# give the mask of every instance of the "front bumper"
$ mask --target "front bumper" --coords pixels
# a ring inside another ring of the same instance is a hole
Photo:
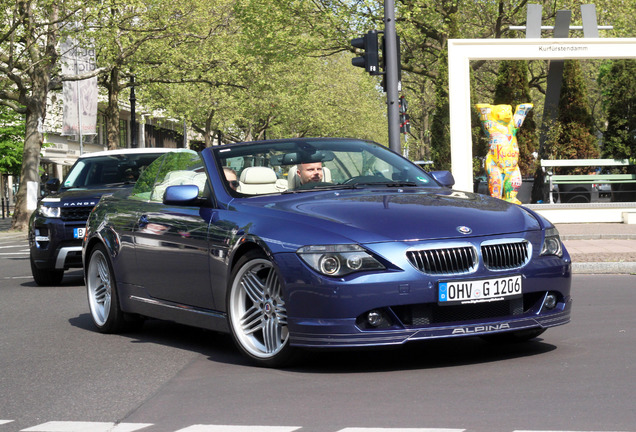
[[[352,347],[400,345],[410,341],[471,336],[475,336],[521,330],[539,328],[544,329],[565,324],[570,321],[572,301],[570,297],[560,303],[549,313],[529,314],[517,317],[507,317],[469,321],[458,323],[443,323],[427,326],[407,327],[384,330],[362,330],[356,325],[355,320],[290,320],[288,324],[290,329],[291,344],[295,346],[319,348],[341,348]]]
[[[66,222],[59,219],[36,217],[32,221],[29,230],[29,235],[30,255],[33,262],[39,269],[48,269],[65,270],[71,268],[82,268],[81,256],[82,246],[82,238],[77,239],[73,237],[75,229],[85,227],[85,222],[80,221]]]
[[[305,265],[296,254],[285,253],[276,255],[276,262],[285,278],[287,321],[291,345],[306,347],[350,347],[398,345],[417,340],[482,335],[529,329],[543,329],[569,323],[571,313],[571,260],[566,250],[563,257],[539,255],[540,247],[534,247],[533,258],[519,269],[508,271],[488,271],[481,263],[474,273],[455,276],[433,276],[422,273],[406,261],[403,245],[386,243],[382,245],[374,244],[374,253],[385,258],[390,257],[394,267],[381,272],[358,273],[341,278],[330,278],[319,275]],[[463,281],[514,276],[522,276],[522,297],[475,304],[445,306],[438,303],[439,281]],[[370,311],[382,315],[383,323],[376,327],[368,325],[367,318]]]

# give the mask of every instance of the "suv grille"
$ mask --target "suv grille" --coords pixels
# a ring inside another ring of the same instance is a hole
[[[462,246],[457,247],[417,250],[407,251],[407,257],[411,264],[424,273],[435,275],[455,275],[469,273],[475,270],[477,263],[477,256],[475,248],[471,246]]]
[[[61,211],[61,219],[64,221],[84,221],[88,220],[88,218],[93,208],[93,205],[88,207],[84,207],[62,208]]]
[[[524,240],[514,242],[502,243],[482,244],[481,249],[485,267],[490,270],[509,270],[519,268],[526,264],[530,256],[530,250],[529,243]]]

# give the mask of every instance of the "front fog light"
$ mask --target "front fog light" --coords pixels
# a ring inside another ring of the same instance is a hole
[[[544,305],[546,309],[551,310],[555,308],[557,304],[557,298],[555,294],[551,293],[549,293],[546,297],[544,303]]]
[[[379,326],[383,323],[384,319],[384,318],[381,312],[377,310],[373,310],[367,313],[367,322],[370,326],[374,327],[378,327]]]

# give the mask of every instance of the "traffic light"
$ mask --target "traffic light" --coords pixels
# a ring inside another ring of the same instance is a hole
[[[351,45],[356,48],[364,50],[362,56],[353,58],[352,61],[352,65],[363,68],[372,75],[380,75],[381,73],[379,66],[378,39],[378,32],[375,30],[371,30],[361,37],[351,40]]]
[[[400,133],[406,134],[409,133],[411,129],[410,124],[410,116],[406,113],[408,109],[408,105],[406,100],[403,95],[399,99],[399,106],[400,120],[399,118],[400,126]]]

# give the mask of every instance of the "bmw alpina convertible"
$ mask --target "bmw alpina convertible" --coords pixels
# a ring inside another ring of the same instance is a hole
[[[90,314],[99,332],[114,333],[137,327],[147,318],[162,319],[231,334],[239,350],[260,366],[281,367],[295,360],[304,349],[379,347],[437,338],[477,336],[496,341],[523,341],[535,338],[551,327],[569,323],[571,310],[571,261],[553,224],[527,208],[482,195],[451,190],[454,181],[450,172],[428,172],[379,144],[355,139],[306,138],[233,144],[208,148],[199,153],[187,150],[166,153],[145,169],[132,189],[104,195],[90,216],[82,249]]]

